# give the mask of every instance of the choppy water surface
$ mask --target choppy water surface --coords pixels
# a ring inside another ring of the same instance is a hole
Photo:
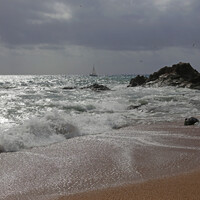
[[[21,200],[32,199],[49,200],[59,196],[119,185],[156,178],[188,171],[199,167],[200,161],[199,157],[200,145],[199,125],[186,127],[177,123],[157,123],[176,120],[184,121],[185,116],[199,116],[200,106],[200,92],[196,90],[167,87],[163,88],[149,87],[126,88],[132,76],[105,76],[92,78],[88,76],[0,76],[0,151],[6,151],[10,153],[0,153],[1,168],[0,173],[0,199],[9,200]],[[105,85],[112,90],[96,92],[88,88],[80,89],[96,83]],[[76,89],[65,90],[64,87],[73,87]]]
[[[168,87],[162,88],[150,87],[144,88],[142,87],[126,88],[132,76],[102,76],[93,78],[88,76],[70,76],[59,75],[55,76],[0,76],[0,147],[7,151],[14,151],[35,146],[47,145],[52,143],[59,142],[72,137],[86,135],[103,133],[126,126],[141,123],[153,123],[159,121],[168,121],[180,119],[190,116],[197,116],[200,112],[200,91],[194,90]],[[80,89],[83,87],[88,86],[96,82],[107,86],[111,89],[110,91],[96,92],[89,89]],[[76,89],[68,90],[64,90],[63,87],[76,87]],[[130,110],[126,108],[131,105],[138,107]]]

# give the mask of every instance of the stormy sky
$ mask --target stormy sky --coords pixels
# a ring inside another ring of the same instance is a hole
[[[200,71],[200,0],[88,0],[4,0],[0,0],[0,74],[89,74],[94,63],[98,74],[144,74],[151,73],[165,66],[170,66],[181,61],[190,63],[196,69]]]

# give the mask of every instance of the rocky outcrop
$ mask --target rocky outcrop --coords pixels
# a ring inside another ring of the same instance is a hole
[[[141,85],[145,83],[148,79],[148,78],[144,76],[139,75],[135,77],[136,78],[131,79],[130,83],[128,87],[133,87]]]
[[[96,83],[92,85],[87,87],[88,88],[92,89],[94,91],[101,91],[110,90],[107,86],[101,85]]]
[[[196,70],[188,63],[184,63],[180,62],[181,63],[176,64],[171,67],[164,67],[150,75],[148,78],[143,76],[138,76],[134,78],[130,81],[129,87],[134,87],[140,85],[147,85],[152,86],[150,85],[165,86],[170,86],[185,87],[193,89],[200,89],[200,73]]]
[[[100,91],[111,90],[106,86],[95,83],[94,84],[89,86],[78,88],[81,89],[88,89],[88,88],[94,91]],[[77,87],[63,87],[62,89],[66,90],[70,90],[77,89]]]

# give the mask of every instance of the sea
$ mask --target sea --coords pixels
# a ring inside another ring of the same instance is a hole
[[[185,88],[167,87],[127,87],[131,79],[135,75],[118,75],[93,77],[81,75],[5,75],[0,77],[0,150],[7,152],[14,152],[35,147],[49,145],[55,143],[60,143],[70,138],[101,134],[125,127],[141,124],[154,124],[158,122],[178,121],[182,120],[184,124],[184,118],[192,116],[199,116],[200,112],[200,91]],[[101,84],[106,86],[111,89],[107,91],[94,91],[86,87],[96,83]],[[68,89],[63,88],[68,87]]]

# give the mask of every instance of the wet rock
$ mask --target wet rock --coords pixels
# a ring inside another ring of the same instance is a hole
[[[131,110],[136,109],[142,106],[143,105],[131,105],[127,107],[127,110]]]
[[[5,151],[4,147],[0,145],[0,153],[6,152]]]
[[[103,91],[110,90],[107,86],[101,85],[96,83],[92,85],[87,87],[88,88],[89,88],[94,91]]]
[[[129,83],[128,87],[134,87],[142,85],[148,80],[148,78],[144,76],[139,75],[135,77],[136,78],[131,79],[130,84]]]
[[[184,63],[180,62],[181,63],[176,64],[171,67],[166,66],[157,71],[152,74],[145,80],[145,77],[139,76],[132,79],[131,80],[129,86],[134,87],[134,86],[143,85],[151,86],[155,85],[160,86],[168,86],[185,87],[193,89],[200,89],[200,73],[196,70],[188,63]]]
[[[176,64],[171,67],[167,67],[167,66],[162,68],[158,71],[151,74],[148,81],[153,81],[159,79],[160,76],[165,75],[171,75],[170,77],[173,79],[177,79],[182,78],[184,80],[190,80],[190,81],[198,76],[199,74],[196,70],[192,68],[192,67],[189,63],[185,63],[179,62],[181,63]]]
[[[194,117],[189,117],[191,118],[186,118],[184,124],[184,125],[188,126],[186,125],[193,125],[200,122],[199,121],[198,119]]]
[[[64,90],[69,90],[76,89],[76,87],[63,87]]]

